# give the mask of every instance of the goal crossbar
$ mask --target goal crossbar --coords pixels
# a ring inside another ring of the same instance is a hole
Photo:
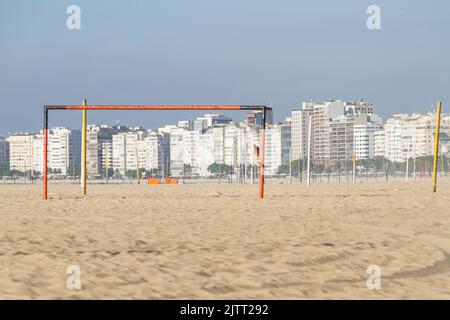
[[[192,110],[243,110],[250,110],[262,112],[261,123],[260,161],[259,165],[260,169],[259,182],[259,198],[264,199],[264,186],[265,182],[264,171],[264,156],[266,117],[266,112],[272,108],[264,105],[87,105],[85,99],[82,105],[44,105],[43,126],[44,146],[43,155],[43,200],[48,199],[48,162],[47,164],[48,151],[49,111],[54,110],[82,110],[82,148],[81,171],[81,182],[84,195],[86,192],[86,149],[87,125],[86,116],[87,110]]]

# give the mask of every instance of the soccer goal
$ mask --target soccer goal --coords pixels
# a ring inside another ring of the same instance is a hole
[[[81,183],[83,195],[87,193],[86,174],[87,176],[86,164],[87,110],[148,110],[152,111],[161,110],[233,110],[237,111],[242,110],[250,110],[262,112],[261,123],[260,161],[259,164],[260,169],[259,182],[259,198],[264,199],[264,148],[265,142],[266,112],[272,108],[264,105],[87,105],[86,100],[84,100],[82,105],[45,105],[43,119],[44,134],[43,157],[43,200],[48,199],[48,166],[47,162],[48,144],[49,111],[56,110],[82,110],[82,139],[81,162]]]

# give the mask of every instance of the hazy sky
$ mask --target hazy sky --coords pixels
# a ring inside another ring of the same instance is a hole
[[[275,120],[281,120],[304,100],[322,100],[331,98],[349,100],[364,98],[375,103],[376,110],[385,118],[396,112],[426,112],[438,98],[442,98],[444,111],[450,111],[450,0],[419,1],[403,0],[288,1],[240,0],[163,0],[159,1],[65,0],[0,0],[0,133],[37,130],[42,127],[42,105],[47,104],[80,104],[84,97],[92,104],[273,104]],[[197,115],[190,113],[168,111],[161,112],[89,112],[89,122],[113,123],[119,119],[122,123],[154,127]],[[51,115],[50,124],[80,127],[81,112],[69,111]],[[381,7],[381,30],[371,31],[366,28],[367,6],[375,4]],[[66,27],[67,7],[73,3],[81,7],[81,30],[70,30]]]

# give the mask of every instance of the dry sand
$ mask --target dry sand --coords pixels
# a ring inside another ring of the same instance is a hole
[[[167,185],[163,186],[131,185],[89,185],[87,197],[80,196],[80,186],[50,186],[50,201],[41,201],[40,186],[0,185],[0,299],[29,299],[78,298],[85,299],[136,298],[253,299],[333,299],[450,298],[450,188],[446,184],[434,195],[429,183],[396,183],[324,184],[309,187],[296,184],[268,184],[266,200],[257,200],[257,185]],[[74,264],[81,268],[82,290],[66,289],[67,267]],[[380,290],[368,290],[366,284],[368,265],[379,265],[382,273]]]

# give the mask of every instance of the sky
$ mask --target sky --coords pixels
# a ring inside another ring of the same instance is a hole
[[[395,113],[428,112],[438,99],[442,99],[444,112],[450,109],[450,0],[423,1],[419,0],[320,0],[310,1],[288,0],[189,0],[125,0],[69,0],[0,0],[0,135],[23,131],[35,131],[42,128],[42,107],[46,104],[81,104],[83,97],[91,104],[271,104],[274,110],[274,120],[281,121],[305,100],[321,101],[328,99],[357,100],[361,98],[374,103],[377,112],[385,119]],[[88,113],[88,123],[121,123],[152,128],[199,116],[201,112],[158,111],[154,112],[93,111]],[[81,127],[81,111],[66,111],[50,113],[50,126]],[[377,4],[381,11],[381,30],[367,29],[367,6]],[[81,29],[69,30],[66,25],[69,5],[78,5],[81,10]],[[227,113],[239,121],[243,114]]]

